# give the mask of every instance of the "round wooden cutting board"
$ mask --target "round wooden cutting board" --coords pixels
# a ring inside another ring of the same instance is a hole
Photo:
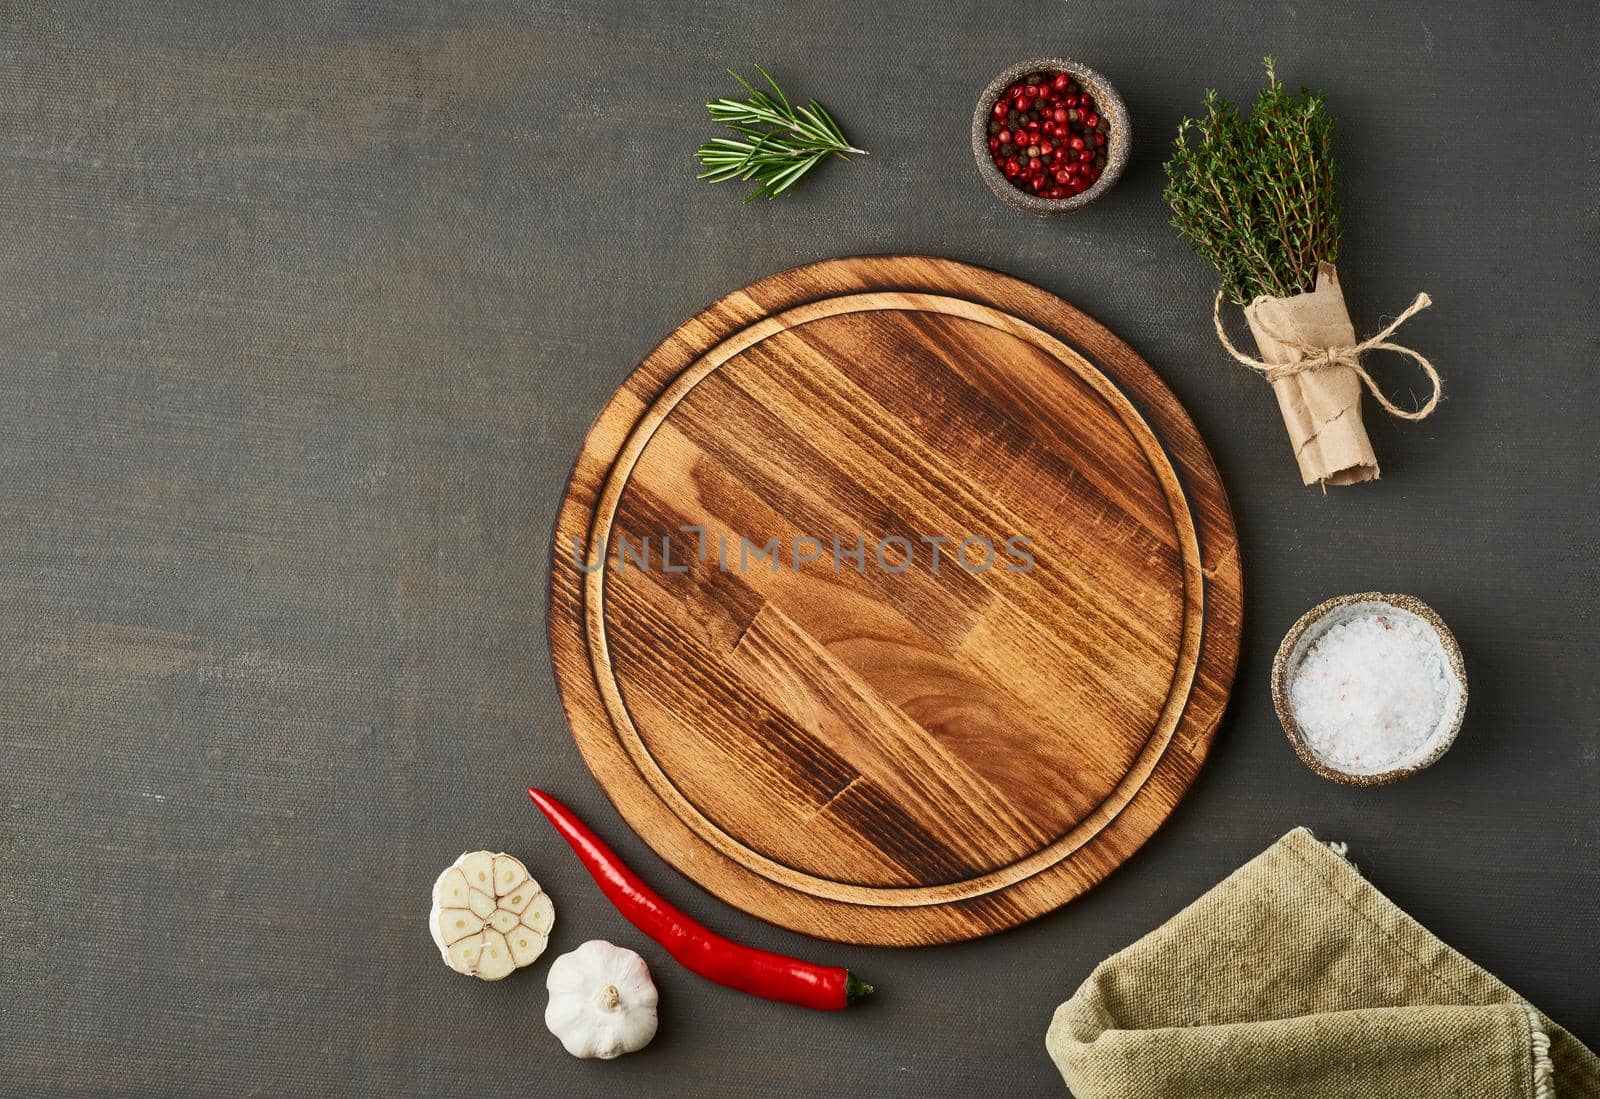
[[[1212,460],[1177,399],[1131,349],[1083,313],[1037,287],[969,265],[923,256],[831,260],[772,276],[725,298],[679,328],[646,359],[602,412],[584,443],[558,520],[549,623],[556,674],[581,753],[622,815],[670,864],[726,901],[777,924],[831,940],[898,945],[960,941],[1019,924],[1078,896],[1127,858],[1166,818],[1200,767],[1225,704],[1239,648],[1241,577],[1232,517]]]

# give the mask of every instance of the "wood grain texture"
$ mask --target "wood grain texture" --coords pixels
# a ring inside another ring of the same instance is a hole
[[[830,260],[773,276],[724,299],[680,328],[650,355],[598,417],[575,468],[556,531],[550,629],[557,678],[584,758],[626,819],[672,864],[728,901],[777,924],[840,941],[898,945],[971,939],[1034,918],[1093,886],[1158,828],[1200,767],[1226,700],[1238,651],[1241,575],[1224,489],[1188,417],[1148,366],[1092,319],[1039,289],[987,270],[923,256]],[[866,549],[861,565],[842,554],[861,538]],[[1025,537],[1028,561],[1005,547]]]

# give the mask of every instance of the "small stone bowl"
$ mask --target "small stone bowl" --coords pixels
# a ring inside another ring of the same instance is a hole
[[[1467,699],[1467,683],[1461,651],[1452,632],[1429,606],[1410,595],[1371,593],[1345,595],[1323,602],[1304,614],[1287,633],[1279,647],[1272,667],[1271,691],[1275,709],[1289,741],[1301,760],[1322,777],[1346,785],[1373,786],[1391,783],[1415,774],[1437,761],[1454,742],[1463,721]],[[1294,717],[1290,703],[1290,679],[1312,645],[1332,627],[1373,610],[1421,619],[1434,633],[1451,687],[1439,725],[1411,759],[1386,771],[1353,771],[1324,760],[1309,744]]]
[[[1040,216],[1051,216],[1075,212],[1087,206],[1109,191],[1120,178],[1129,158],[1132,134],[1126,105],[1112,84],[1101,74],[1080,62],[1062,58],[1041,58],[1020,62],[1004,70],[987,85],[980,96],[972,122],[971,145],[980,176],[997,197],[1015,209]],[[1067,72],[1093,95],[1097,110],[1109,125],[1106,164],[1099,179],[1088,189],[1076,195],[1054,200],[1042,198],[1016,188],[993,163],[988,146],[988,124],[994,104],[1012,83],[1036,71]]]

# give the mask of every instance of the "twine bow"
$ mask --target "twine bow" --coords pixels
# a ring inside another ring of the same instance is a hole
[[[1235,360],[1261,374],[1270,382],[1307,372],[1342,366],[1351,369],[1383,408],[1391,415],[1411,421],[1425,419],[1436,407],[1440,399],[1441,377],[1431,362],[1416,350],[1388,341],[1401,325],[1417,313],[1431,305],[1431,298],[1425,293],[1419,293],[1407,309],[1392,322],[1373,336],[1353,345],[1329,348],[1314,347],[1274,331],[1257,316],[1255,323],[1267,335],[1301,355],[1295,362],[1270,364],[1241,353],[1227,337],[1221,317],[1223,294],[1219,291],[1214,302],[1214,322],[1220,342]],[[1404,410],[1389,400],[1359,361],[1363,352],[1386,349],[1409,357],[1420,365],[1433,387],[1432,394],[1423,406],[1414,411]]]

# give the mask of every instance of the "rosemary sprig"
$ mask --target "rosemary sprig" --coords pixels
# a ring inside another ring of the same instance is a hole
[[[1265,58],[1268,85],[1259,92],[1252,116],[1247,119],[1212,90],[1205,95],[1206,117],[1181,122],[1172,157],[1165,166],[1169,180],[1163,195],[1175,214],[1171,220],[1196,252],[1213,264],[1230,299],[1243,306],[1260,293],[1280,297],[1313,289],[1317,262],[1335,260],[1340,240],[1339,211],[1334,189],[1333,120],[1327,113],[1325,94],[1302,89],[1298,97],[1287,92],[1277,79],[1272,57]]]
[[[831,154],[847,160],[851,154],[867,155],[867,151],[851,145],[834,119],[814,98],[801,106],[794,106],[772,77],[759,65],[755,67],[771,88],[772,94],[753,86],[730,68],[729,73],[750,95],[745,101],[723,98],[706,104],[711,117],[739,136],[712,139],[699,148],[696,155],[705,169],[696,178],[719,182],[736,179],[760,184],[743,201],[748,202],[763,196],[771,200],[788,192]]]

